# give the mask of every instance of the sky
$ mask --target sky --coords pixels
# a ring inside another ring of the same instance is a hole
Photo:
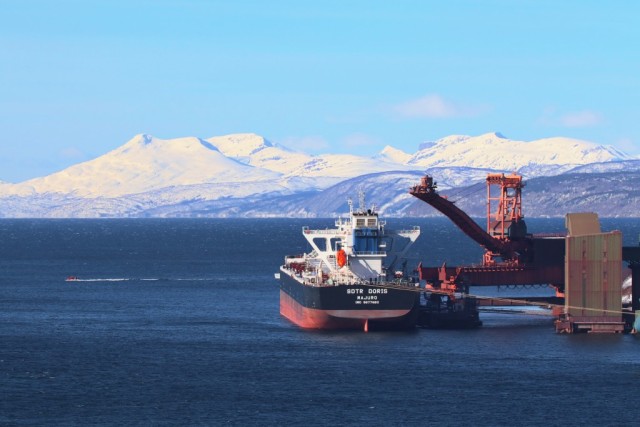
[[[560,135],[612,146],[632,154],[640,154],[640,1],[543,0],[352,1],[81,0],[0,0],[0,181],[17,182],[44,176],[111,151],[141,132],[163,139],[191,136],[206,138],[234,133],[257,133],[270,141],[311,154],[338,153],[374,155],[388,145],[414,154],[420,143],[455,134],[476,135],[497,131],[511,139],[527,141]]]

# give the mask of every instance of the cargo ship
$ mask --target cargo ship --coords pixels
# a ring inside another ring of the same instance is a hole
[[[303,226],[302,233],[312,250],[308,253],[286,257],[276,276],[280,281],[280,314],[302,328],[317,329],[358,329],[366,331],[376,329],[400,329],[414,327],[419,311],[419,280],[407,274],[404,256],[409,248],[420,235],[420,227],[396,231],[386,229],[386,222],[380,218],[374,206],[369,209],[365,209],[364,194],[360,194],[359,208],[355,208],[349,199],[349,216],[335,220],[335,228],[315,230]]]

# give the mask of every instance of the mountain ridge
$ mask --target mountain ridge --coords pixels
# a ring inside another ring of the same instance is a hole
[[[163,216],[168,215],[259,216],[296,215],[313,216],[313,209],[326,213],[325,207],[336,203],[326,197],[342,197],[346,188],[353,190],[353,182],[359,182],[375,192],[387,188],[394,196],[381,204],[389,212],[412,212],[406,205],[406,188],[401,191],[398,186],[409,185],[408,177],[417,181],[426,171],[438,181],[440,190],[462,188],[483,181],[487,173],[511,172],[515,169],[501,167],[511,163],[528,179],[572,173],[586,175],[640,170],[640,161],[618,150],[571,138],[549,138],[528,142],[511,140],[496,132],[478,136],[454,135],[422,144],[416,153],[408,154],[389,145],[373,157],[342,154],[309,155],[271,142],[255,133],[233,134],[202,139],[195,137],[160,139],[148,134],[138,134],[121,146],[95,159],[80,163],[50,175],[16,184],[0,183],[0,216],[65,216]],[[261,201],[260,206],[251,206],[249,201]],[[313,201],[318,197],[324,200],[316,206]],[[330,188],[329,196],[320,196]],[[267,202],[279,207],[270,209]]]

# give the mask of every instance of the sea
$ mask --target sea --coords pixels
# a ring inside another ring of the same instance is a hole
[[[299,329],[279,315],[279,289],[274,276],[285,256],[308,250],[300,229],[333,227],[332,219],[1,219],[0,224],[0,426],[118,426],[223,425],[510,426],[633,426],[640,421],[640,337],[632,335],[555,334],[553,319],[546,310],[481,312],[482,327],[474,330],[413,330],[400,332],[312,331]],[[419,225],[423,233],[408,255],[411,263],[434,266],[479,263],[483,251],[444,218],[412,219],[386,219],[389,229]],[[602,219],[603,230],[622,230],[625,245],[638,245],[640,219]],[[563,219],[530,219],[529,232],[563,232]],[[482,288],[498,296],[551,293],[549,288]],[[78,281],[66,281],[67,276],[77,276]]]

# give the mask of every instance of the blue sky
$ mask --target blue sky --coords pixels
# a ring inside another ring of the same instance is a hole
[[[314,154],[328,152],[373,155],[389,144],[413,154],[420,143],[453,134],[477,135],[497,130],[511,139],[530,140],[554,136],[572,137],[615,146],[633,154],[640,154],[640,25],[640,3],[633,1],[514,1],[502,0],[462,1],[341,1],[67,0],[0,0],[0,180],[12,182],[43,176],[115,149],[140,132],[163,138],[194,136],[205,138],[231,133],[253,132],[290,147]]]

